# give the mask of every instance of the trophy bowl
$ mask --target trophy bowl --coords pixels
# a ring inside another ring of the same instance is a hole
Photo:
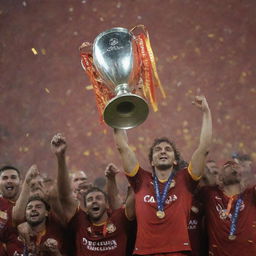
[[[137,126],[144,122],[148,116],[149,110],[147,102],[140,96],[132,92],[134,87],[138,81],[138,72],[140,65],[140,60],[138,57],[137,47],[134,36],[126,28],[113,28],[98,35],[94,41],[93,46],[93,59],[94,65],[105,85],[114,92],[115,97],[111,99],[106,105],[103,113],[104,121],[110,126],[114,128],[129,129]]]

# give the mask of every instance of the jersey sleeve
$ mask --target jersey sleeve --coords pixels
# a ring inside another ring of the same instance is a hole
[[[140,167],[138,163],[131,173],[126,173],[127,178],[135,193],[136,193],[140,190],[141,186],[147,175],[151,175],[151,174]]]

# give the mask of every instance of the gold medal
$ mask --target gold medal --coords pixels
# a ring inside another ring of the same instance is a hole
[[[157,217],[161,219],[165,217],[165,212],[163,211],[157,211],[156,214]]]
[[[235,240],[236,239],[236,235],[229,235],[228,239],[229,237],[229,240]]]

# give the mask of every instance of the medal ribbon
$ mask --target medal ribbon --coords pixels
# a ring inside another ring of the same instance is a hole
[[[23,253],[24,256],[29,256],[29,252],[26,244],[24,244]]]
[[[242,201],[240,194],[236,202],[235,207],[235,208],[234,212],[232,216],[230,229],[229,236],[233,236],[236,232],[236,227],[239,214],[240,209],[242,202]]]
[[[157,207],[159,211],[163,211],[164,209],[164,205],[167,195],[168,192],[172,181],[174,177],[175,173],[173,172],[169,177],[167,181],[164,186],[164,188],[162,194],[163,195],[160,195],[160,191],[158,183],[158,179],[156,175],[154,175],[154,187],[157,203]]]

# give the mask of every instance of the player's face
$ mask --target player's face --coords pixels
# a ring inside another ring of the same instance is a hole
[[[48,213],[48,212],[45,207],[45,204],[39,200],[36,200],[29,202],[26,208],[26,219],[28,223],[32,226],[35,226],[43,222],[45,219]]]
[[[82,171],[77,171],[79,172],[75,172],[72,176],[72,184],[73,190],[75,190],[79,188],[79,186],[80,186],[85,183],[87,182],[87,178],[86,174]]]
[[[85,201],[86,205],[87,213],[92,220],[95,221],[99,221],[101,218],[106,212],[107,208],[107,204],[106,199],[103,193],[99,191],[94,191],[86,195]]]
[[[241,182],[241,166],[238,164],[233,164],[223,169],[221,174],[222,176],[223,184],[225,185],[229,185],[236,184]]]
[[[152,162],[151,164],[158,169],[163,170],[167,169],[173,166],[173,164],[175,160],[175,156],[173,148],[168,142],[162,142],[158,144],[153,148]]]
[[[30,183],[30,196],[32,195],[36,195],[40,197],[44,197],[46,190],[42,177],[38,176],[34,178],[33,178]]]
[[[2,194],[4,198],[12,200],[15,200],[17,197],[19,193],[20,185],[20,179],[16,170],[8,169],[4,171],[3,171],[0,176],[0,189]]]

